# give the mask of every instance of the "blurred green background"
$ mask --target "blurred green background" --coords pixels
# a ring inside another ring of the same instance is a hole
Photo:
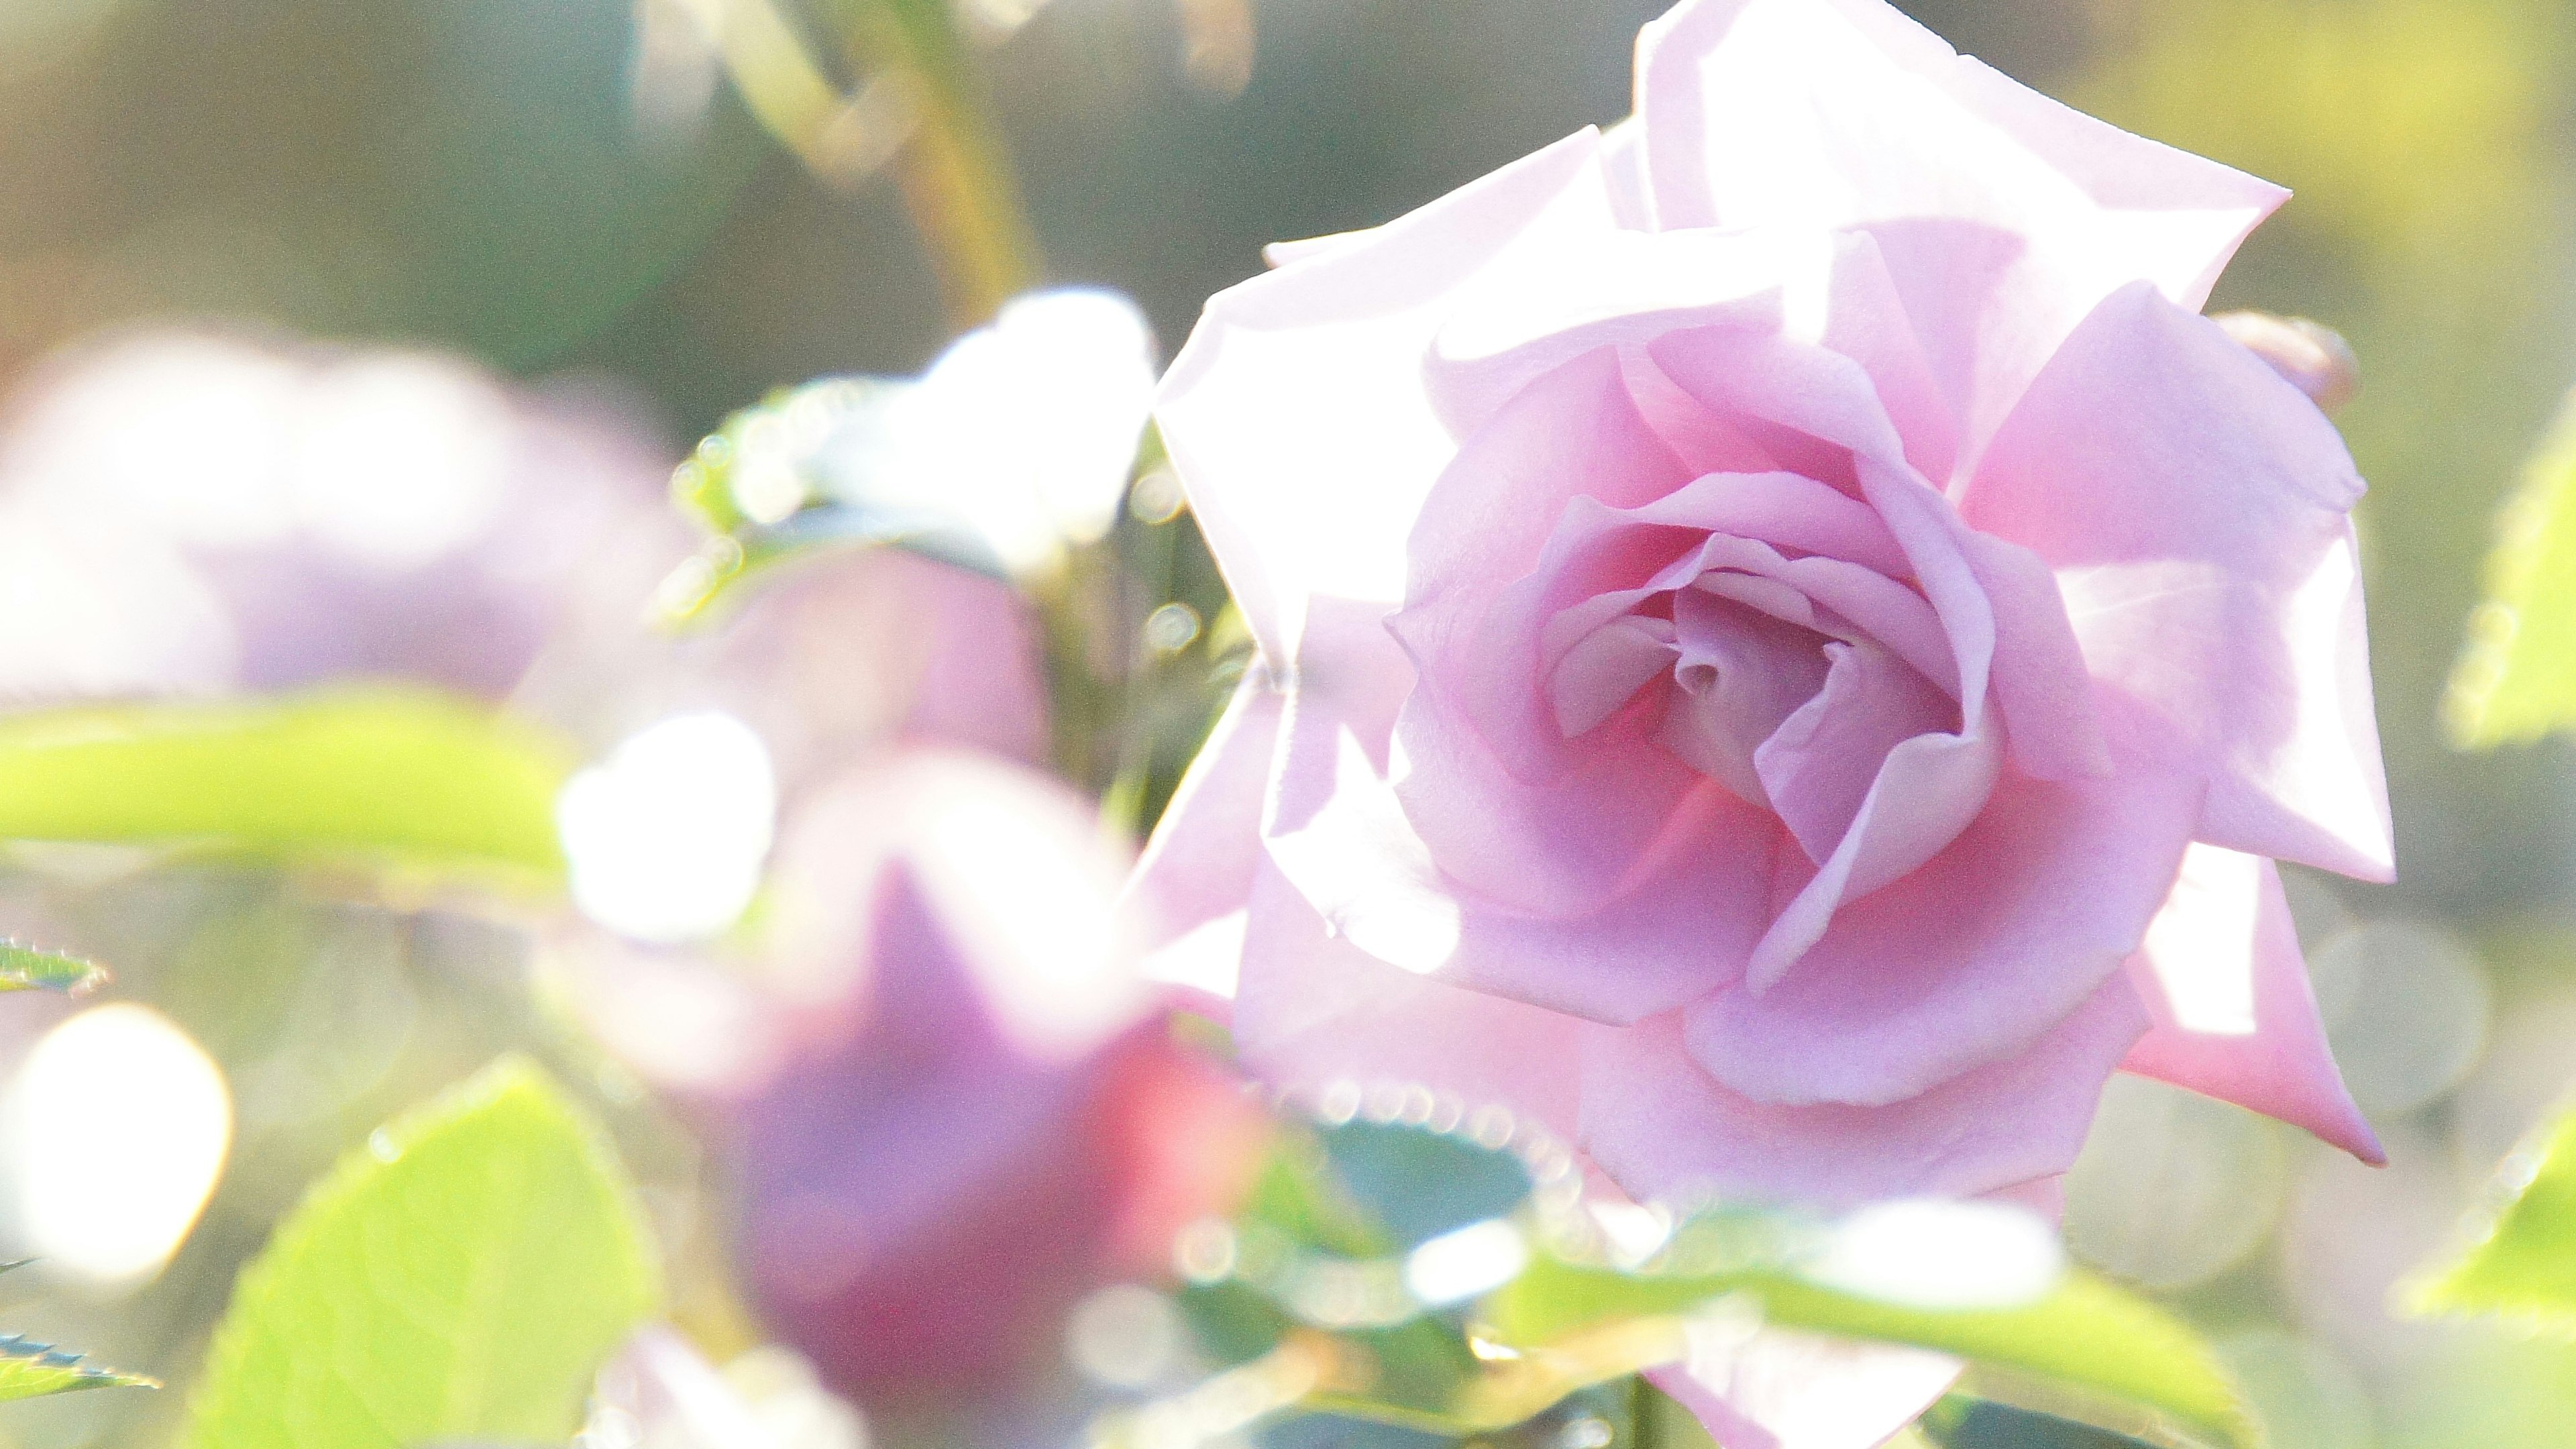
[[[1916,0],[1903,8],[2004,71],[2118,123],[2293,186],[2298,198],[2246,248],[2217,302],[2315,317],[2345,332],[2363,360],[2364,391],[2340,419],[2374,491],[2362,511],[2380,709],[2398,826],[2400,884],[2293,883],[2338,1044],[2395,1160],[2372,1174],[2267,1124],[2139,1084],[2120,1084],[2073,1190],[2072,1232],[2087,1256],[2169,1293],[2227,1339],[2284,1447],[2567,1444],[2576,1416],[2576,1357],[2474,1328],[2396,1326],[2381,1313],[2386,1285],[2442,1237],[2499,1156],[2576,1074],[2576,782],[2563,745],[2465,756],[2439,730],[2440,692],[2476,591],[2493,508],[2576,375],[2576,8],[2551,0]],[[431,343],[533,379],[574,372],[631,390],[678,448],[766,390],[826,372],[911,372],[937,351],[952,314],[891,179],[850,169],[822,177],[755,125],[679,0],[13,0],[0,7],[0,389],[65,342],[140,319],[236,318],[326,337]],[[984,3],[972,58],[1026,197],[1046,276],[1127,290],[1176,346],[1206,294],[1255,270],[1262,242],[1374,224],[1625,105],[1632,35],[1662,0],[1061,0],[1028,9]],[[219,872],[72,891],[55,874],[4,887],[119,957],[125,991],[180,1019],[234,1075],[243,1133],[216,1209],[169,1275],[135,1301],[81,1302],[0,1289],[6,1323],[65,1333],[148,1371],[182,1370],[237,1261],[311,1173],[381,1116],[528,1033],[507,933]],[[140,1443],[174,1405],[62,1402],[0,1416],[0,1444]],[[647,1174],[685,1192],[685,1145],[631,1121]],[[862,0],[816,0],[804,32],[817,41]],[[814,44],[836,84],[857,82],[847,59]]]

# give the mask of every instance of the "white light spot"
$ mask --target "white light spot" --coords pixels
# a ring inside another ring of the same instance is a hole
[[[2047,1295],[2064,1270],[2064,1254],[2054,1229],[2040,1217],[2022,1208],[1990,1202],[1911,1199],[1875,1205],[1854,1213],[1832,1228],[1818,1257],[1804,1268],[1803,1276],[1819,1285],[1901,1306],[1941,1310],[1994,1309],[2021,1306]]]
[[[174,1024],[146,1007],[122,1003],[90,1009],[59,1023],[38,1042],[0,1096],[0,1124],[17,1228],[27,1252],[60,1270],[99,1284],[127,1284],[155,1273],[190,1232],[221,1174],[233,1130],[232,1102],[222,1072],[200,1047]]]
[[[1526,1267],[1530,1256],[1523,1236],[1513,1224],[1501,1219],[1486,1219],[1435,1237],[1414,1248],[1404,1261],[1405,1288],[1421,1303],[1436,1307],[1464,1301],[1509,1283]]]
[[[1609,1240],[1614,1261],[1625,1267],[1637,1267],[1663,1247],[1670,1238],[1674,1223],[1671,1211],[1659,1205],[1647,1206],[1607,1199],[1591,1199],[1585,1207]]]
[[[880,510],[955,515],[1013,572],[1042,571],[1073,546],[1105,535],[1121,504],[1156,382],[1154,342],[1144,317],[1127,298],[1099,289],[1070,289],[1028,294],[1005,306],[992,324],[961,337],[915,382],[888,396],[882,406],[856,410],[816,456],[818,470],[837,494]]]
[[[1093,1381],[1113,1388],[1132,1389],[1145,1387],[1169,1375],[1180,1363],[1184,1328],[1177,1309],[1167,1297],[1140,1286],[1121,1284],[1097,1290],[1077,1305],[1067,1325],[1066,1350],[1074,1366]]]
[[[627,739],[605,762],[576,774],[558,797],[556,814],[575,903],[591,920],[631,938],[657,943],[701,939],[717,934],[737,920],[758,891],[775,826],[777,786],[768,753],[755,732],[728,714],[706,711],[671,717]]]

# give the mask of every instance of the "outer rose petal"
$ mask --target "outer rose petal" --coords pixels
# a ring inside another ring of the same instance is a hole
[[[1732,988],[1693,1005],[1686,1014],[1689,1051],[1715,1078],[1752,1100],[1791,1106],[1823,1102],[1892,1107],[1980,1066],[2024,1052],[2096,991],[2132,952],[2169,891],[2188,839],[2196,792],[2182,782],[2139,777],[2056,785],[2007,776],[1977,820],[1931,863],[1882,890],[1844,905],[1795,972],[1760,994]]]
[[[1264,654],[1281,665],[1300,664],[1305,600],[1318,593],[1392,604],[1404,595],[1406,540],[1426,492],[1456,449],[1426,395],[1420,365],[1457,289],[1500,259],[1548,251],[1617,228],[1593,130],[1586,130],[1380,229],[1220,293],[1165,378],[1158,415],[1171,457]]]
[[[2150,926],[2142,950],[2128,964],[2129,976],[2155,1023],[2122,1064],[2123,1069],[2186,1087],[2297,1125],[2375,1165],[2386,1160],[2377,1138],[2347,1091],[2329,1049],[2278,873],[2270,860],[2197,844],[2189,850],[2171,899]]]
[[[1148,978],[1188,989],[1199,997],[1193,1007],[1222,1014],[1234,994],[1253,880],[1262,859],[1260,827],[1285,699],[1259,666],[1243,682],[1187,772],[1158,823],[1121,898],[1120,909],[1134,922]]]
[[[1970,524],[2032,550],[2057,572],[2090,672],[2115,693],[2106,722],[2125,758],[2204,775],[2210,790],[2198,839],[2380,881],[2393,875],[2390,821],[2372,704],[2357,559],[2348,511],[2364,489],[2338,435],[2305,397],[2217,327],[2138,285],[2112,296],[2068,340],[2001,432],[1961,503]]]
[[[1412,974],[1370,956],[1335,936],[1297,890],[1267,864],[1257,876],[1233,1030],[1240,1060],[1262,1080],[1287,1090],[1315,1090],[1339,1080],[1426,1086],[1474,1105],[1499,1104],[1572,1141],[1585,1042],[1613,1030],[1552,1011]]]
[[[1640,33],[1636,108],[1643,120],[1656,219],[1661,226],[1828,228],[1882,222],[1970,228],[1992,236],[1983,284],[1960,289],[1961,278],[1925,276],[1915,261],[1896,263],[1931,324],[1945,289],[1981,300],[1928,348],[1945,375],[1974,386],[1962,402],[1972,454],[2061,336],[2112,289],[2143,277],[2195,311],[2244,236],[2287,197],[2284,191],[2214,163],[2123,132],[2037,94],[1967,57],[1878,0],[1688,0]],[[1962,257],[1955,243],[1925,255]]]
[[[1908,1099],[1883,1107],[1765,1105],[1729,1091],[1706,1073],[1685,1046],[1678,1012],[1592,1038],[1582,1080],[1582,1147],[1632,1195],[1683,1201],[1712,1195],[1777,1199],[1829,1207],[1904,1195],[1975,1195],[2066,1170],[2082,1144],[2102,1083],[2149,1023],[2125,977],[2114,975],[2029,1050],[1966,1073]]]

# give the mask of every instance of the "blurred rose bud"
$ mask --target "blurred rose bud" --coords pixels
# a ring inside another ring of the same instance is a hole
[[[1041,775],[981,756],[920,750],[848,775],[805,803],[779,841],[758,939],[732,974],[628,947],[585,994],[604,1038],[643,1071],[707,1107],[711,1139],[734,1165],[740,1197],[738,1256],[747,1288],[782,1339],[813,1359],[827,1384],[871,1406],[1000,1397],[1053,1365],[1066,1313],[1090,1288],[1168,1271],[1172,1240],[1186,1223],[1226,1207],[1249,1177],[1261,1120],[1228,1075],[1174,1043],[1114,906],[1126,853],[1104,842],[1093,807]]]
[[[1034,763],[1046,753],[1048,711],[1032,627],[1019,597],[997,580],[900,550],[880,548],[829,553],[778,566],[675,635],[642,628],[631,618],[558,648],[521,689],[516,704],[600,749],[600,761],[574,778],[557,803],[575,903],[591,921],[638,942],[683,943],[719,937],[757,894],[777,823],[828,781],[897,750],[918,745],[967,746]]]
[[[774,565],[739,585],[704,616],[668,631],[640,627],[633,615],[600,619],[600,628],[551,652],[519,692],[519,706],[603,748],[671,716],[698,710],[721,710],[751,726],[769,752],[785,799],[862,758],[902,744],[946,744],[970,747],[1033,763],[1045,757],[1049,714],[1034,628],[1019,595],[993,578],[898,548],[866,547],[827,552]]]
[[[2233,339],[2256,354],[2331,416],[2351,400],[2359,387],[2358,359],[2341,334],[2310,319],[2242,311],[2215,315],[2213,319]]]
[[[65,354],[35,376],[11,403],[0,441],[0,568],[11,607],[0,611],[0,695],[23,700],[287,687],[347,676],[399,676],[495,697],[510,691],[549,638],[578,610],[606,608],[633,615],[686,542],[662,495],[667,466],[639,426],[596,401],[519,392],[462,361],[426,352],[340,349],[193,332],[138,333]]]

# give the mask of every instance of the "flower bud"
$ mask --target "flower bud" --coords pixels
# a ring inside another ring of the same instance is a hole
[[[2233,339],[2250,350],[2309,397],[2324,412],[2331,417],[2353,398],[2359,386],[2358,359],[2341,334],[2311,319],[2242,311],[2215,315],[2213,319]]]

